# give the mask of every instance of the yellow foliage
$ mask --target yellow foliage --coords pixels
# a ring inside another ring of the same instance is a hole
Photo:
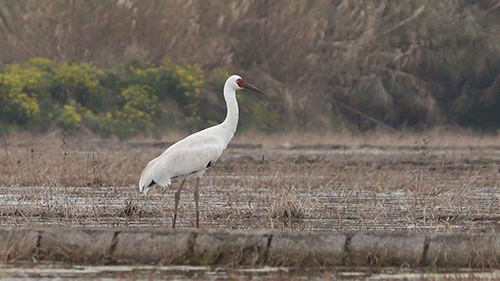
[[[12,91],[8,94],[10,106],[17,107],[18,111],[19,110],[29,118],[33,117],[40,113],[40,110],[38,102],[36,98],[37,97],[31,97],[27,94],[23,92],[18,92]]]
[[[48,71],[49,70],[51,70],[57,66],[55,62],[49,59],[41,57],[32,57],[34,58],[30,58],[25,64],[25,67],[34,67]]]
[[[71,105],[64,105],[62,114],[60,115],[59,120],[60,124],[65,128],[71,130],[79,128],[82,120],[82,116],[78,113],[76,107],[75,107]]]
[[[184,107],[189,113],[191,117],[197,114],[199,105],[202,99],[201,87],[203,87],[205,83],[205,79],[204,78],[205,74],[203,70],[200,66],[196,65],[187,64],[182,66],[176,66],[175,71],[178,77],[180,82],[180,86],[183,90],[183,94],[188,100],[188,104]]]
[[[48,74],[36,67],[32,66],[27,68],[23,68],[20,64],[12,64],[7,67],[5,72],[0,74],[0,83],[3,87],[7,87],[11,90],[20,92],[21,91],[35,91],[40,88],[48,85],[49,81],[42,78]]]
[[[0,73],[0,102],[5,103],[4,111],[17,121],[15,122],[26,123],[31,119],[39,115],[40,111],[38,100],[37,90],[46,86],[43,79],[44,73],[35,67],[24,69],[18,64],[13,64],[6,67],[4,72]]]
[[[99,76],[100,77],[104,75],[103,71],[97,67],[91,64],[86,63],[80,64],[72,62],[66,62],[59,66],[55,71],[55,77],[56,81],[66,85],[76,86],[80,85],[84,86],[88,88],[95,88],[100,86]]]
[[[161,112],[161,108],[158,103],[158,99],[151,87],[143,85],[130,85],[121,91],[121,95],[126,102],[120,110],[113,113],[106,113],[106,118],[115,123],[115,128],[114,133],[122,137],[131,135],[137,132],[146,132],[151,129],[154,125],[152,120],[155,115]]]
[[[120,137],[152,132],[156,126],[165,126],[173,123],[168,120],[172,115],[165,113],[164,102],[178,102],[185,115],[184,122],[189,129],[197,130],[206,126],[213,119],[218,121],[219,117],[213,110],[201,107],[207,101],[203,95],[203,87],[219,90],[227,73],[221,70],[211,73],[206,72],[198,65],[187,64],[177,65],[168,60],[163,65],[157,66],[147,62],[126,65],[107,71],[88,63],[69,62],[57,63],[47,58],[35,57],[25,62],[0,66],[0,100],[1,108],[0,123],[37,127],[48,127],[55,120],[60,127],[66,130],[75,130],[84,125],[95,132],[105,135],[116,135]]]

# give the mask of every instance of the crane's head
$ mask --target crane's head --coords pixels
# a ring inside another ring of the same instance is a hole
[[[251,85],[243,80],[240,76],[236,75],[233,75],[229,77],[226,82],[226,86],[230,87],[235,90],[244,89],[248,89],[259,93],[265,95],[265,93],[261,90]]]

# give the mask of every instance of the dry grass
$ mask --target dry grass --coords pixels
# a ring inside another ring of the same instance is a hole
[[[489,135],[479,134],[462,129],[437,128],[423,133],[401,132],[387,132],[382,130],[356,134],[348,132],[341,132],[328,130],[320,132],[315,131],[311,132],[306,132],[302,131],[271,134],[260,133],[255,131],[242,133],[237,133],[231,143],[234,144],[244,144],[261,145],[265,148],[288,148],[292,149],[298,146],[311,146],[308,148],[326,148],[329,146],[371,146],[394,147],[408,146],[417,149],[423,145],[424,141],[428,143],[428,148],[441,148],[445,147],[452,148],[482,147],[493,146],[500,146],[500,135]],[[156,142],[160,141],[169,142],[174,142],[188,135],[188,132],[173,131],[159,139],[141,137],[135,140],[137,142]]]
[[[342,133],[326,131],[321,133],[313,132],[297,132],[293,133],[269,135],[256,133],[251,133],[236,135],[234,141],[237,142],[257,144],[262,144],[266,147],[287,147],[292,148],[297,145],[309,145],[313,146],[330,145],[359,146],[384,146],[393,147],[410,146],[416,149],[423,144],[424,139],[431,148],[436,147],[475,147],[496,146],[500,146],[500,136],[488,135],[481,135],[466,131],[460,130],[460,131],[441,129],[434,129],[424,134],[420,133],[401,132],[393,133],[389,133],[382,131],[377,131],[360,134]]]
[[[299,197],[295,191],[285,190],[281,191],[277,198],[273,200],[270,208],[270,212],[273,218],[282,219],[301,219],[305,218],[307,214],[310,210],[311,206],[307,199]]]
[[[41,6],[36,0],[13,1],[1,0],[0,44],[3,50],[0,55],[1,62],[23,61],[35,56],[51,58],[57,61],[74,60],[106,65],[142,59],[160,63],[168,57],[179,63],[196,63],[207,69],[219,68],[237,71],[267,91],[272,98],[272,107],[283,113],[282,121],[290,127],[323,129],[332,126],[332,116],[336,116],[336,124],[341,128],[349,128],[351,123],[360,128],[373,128],[381,123],[365,117],[371,116],[390,125],[424,127],[463,122],[465,126],[479,123],[492,128],[499,125],[482,110],[497,106],[495,95],[499,90],[498,67],[500,28],[500,11],[496,0],[478,1],[389,1],[366,1],[356,0],[300,2],[280,1],[238,1],[234,0],[202,2],[194,1],[143,1],[133,0],[111,1],[50,1]],[[361,118],[360,112],[369,115]]]
[[[140,173],[148,161],[160,154],[170,143],[183,137],[183,133],[174,133],[160,140],[140,139],[124,143],[112,140],[103,140],[86,136],[84,140],[61,137],[54,133],[46,136],[15,135],[0,139],[0,185],[9,186],[29,186],[33,185],[54,186],[125,186],[137,184]],[[226,153],[224,159],[241,164],[253,165],[255,161],[260,162],[273,154],[273,161],[278,158],[298,165],[305,161],[312,162],[326,162],[330,164],[339,163],[337,158],[333,163],[317,150],[332,151],[344,151],[355,148],[366,149],[404,149],[417,151],[417,162],[430,151],[434,151],[455,149],[459,150],[498,149],[499,138],[492,136],[482,136],[434,131],[425,135],[376,133],[357,136],[353,135],[333,134],[313,135],[306,133],[299,134],[273,135],[246,134],[236,137],[232,144],[244,144],[261,145],[263,149],[252,150],[247,153],[240,151],[236,154]],[[299,153],[311,154],[311,149],[316,151],[316,159]],[[284,163],[274,164],[268,172],[279,167]],[[230,167],[219,164],[214,170]],[[273,153],[278,149],[282,149],[286,153]],[[347,159],[348,152],[342,154],[342,159]],[[244,170],[248,172],[248,167],[243,165]],[[286,151],[293,151],[292,155]],[[244,161],[252,158],[250,162]]]
[[[310,136],[312,147],[282,147],[284,136],[268,138],[262,148],[229,148],[217,164],[208,170],[202,182],[201,200],[203,226],[246,229],[278,228],[304,230],[371,230],[375,229],[425,231],[496,231],[500,219],[499,196],[500,176],[498,170],[500,156],[492,138],[469,136],[464,137],[439,135],[415,136],[404,136],[399,144],[380,134],[371,138],[377,145],[365,143],[355,137],[332,137],[333,141],[328,143],[328,136]],[[0,221],[3,225],[18,226],[71,225],[118,226],[148,225],[168,227],[171,223],[175,186],[166,189],[155,188],[145,197],[138,193],[136,183],[142,169],[148,161],[163,151],[164,145],[145,144],[146,140],[123,143],[93,139],[66,139],[52,135],[34,138],[19,135],[2,139],[0,155]],[[194,221],[194,206],[191,181],[181,199],[180,226],[192,226]],[[246,139],[240,136],[234,143],[258,143],[256,136]],[[304,145],[307,139],[287,137],[292,145]],[[324,146],[332,143],[339,146]],[[412,138],[419,140],[411,144]]]

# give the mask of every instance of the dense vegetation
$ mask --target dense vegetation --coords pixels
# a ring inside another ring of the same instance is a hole
[[[176,65],[168,61],[158,66],[147,63],[132,62],[109,69],[103,70],[92,64],[71,62],[56,63],[46,58],[33,58],[24,63],[3,65],[0,70],[0,124],[4,130],[21,128],[37,131],[43,131],[57,127],[71,133],[83,127],[103,136],[115,135],[122,138],[140,134],[162,135],[164,128],[184,127],[194,131],[224,119],[224,102],[221,94],[216,94],[212,91],[220,92],[227,74],[223,71],[205,72],[197,65]],[[264,119],[258,114],[267,114],[260,109],[262,102],[252,97],[245,97],[250,118],[245,119],[244,125],[259,125]],[[175,109],[172,104],[179,105]]]
[[[1,89],[1,121],[4,127],[14,124],[26,128],[57,126],[70,130],[85,128],[103,134],[130,135],[133,129],[142,132],[157,132],[153,128],[184,127],[195,129],[223,119],[224,105],[220,91],[225,74],[221,69],[240,74],[270,94],[268,103],[258,99],[243,102],[242,126],[275,132],[277,128],[294,129],[336,129],[364,130],[385,124],[394,128],[424,129],[436,126],[461,126],[493,131],[500,129],[500,0],[473,1],[467,0],[392,0],[370,1],[354,0],[198,1],[149,1],[129,0],[107,1],[48,1],[26,0],[18,1],[0,0],[0,59],[3,63]],[[45,57],[57,61],[39,63],[40,59],[27,61],[34,56]],[[204,79],[186,80],[186,74]]]

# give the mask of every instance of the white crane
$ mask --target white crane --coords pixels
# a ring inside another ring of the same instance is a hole
[[[220,124],[203,130],[194,134],[188,136],[172,145],[159,156],[150,161],[142,173],[139,182],[139,190],[145,194],[152,185],[156,184],[165,187],[171,184],[171,178],[183,178],[179,188],[175,194],[175,206],[172,227],[175,228],[181,191],[187,179],[193,176],[196,177],[196,185],[194,194],[196,211],[196,227],[199,228],[199,180],[207,168],[211,166],[220,156],[232,138],[236,130],[239,116],[239,111],[236,96],[236,90],[243,89],[249,89],[264,94],[261,90],[247,83],[239,75],[232,75],[226,81],[224,87],[224,96],[227,107],[227,114],[225,120]]]

